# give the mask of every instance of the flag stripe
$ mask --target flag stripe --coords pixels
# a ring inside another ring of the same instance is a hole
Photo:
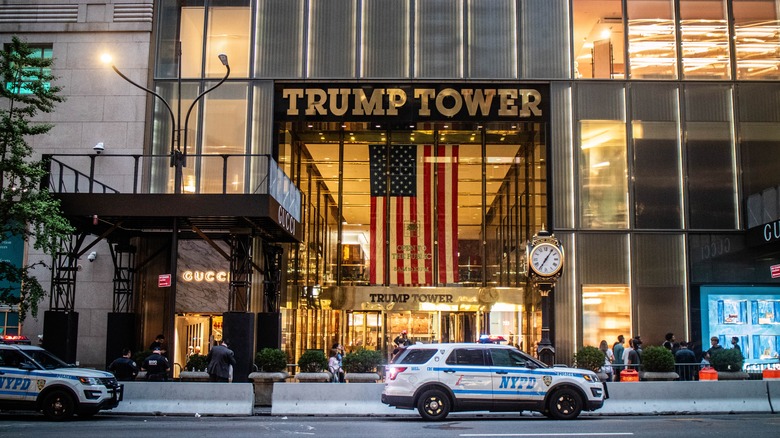
[[[384,284],[388,276],[390,284],[412,286],[457,283],[457,167],[458,145],[440,146],[436,149],[430,145],[400,145],[391,147],[388,155],[385,145],[370,145],[371,193],[370,284]],[[434,251],[438,262],[438,276],[434,277]],[[388,188],[385,168],[390,163]],[[389,203],[390,210],[386,211],[387,196],[391,197]],[[384,272],[388,265],[391,272]]]

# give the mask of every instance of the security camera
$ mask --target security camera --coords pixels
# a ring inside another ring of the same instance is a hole
[[[97,256],[97,253],[94,251],[92,251],[87,257],[88,261],[90,262],[94,262]]]
[[[93,148],[94,151],[98,154],[99,154],[104,151],[105,147],[103,142],[98,142]]]

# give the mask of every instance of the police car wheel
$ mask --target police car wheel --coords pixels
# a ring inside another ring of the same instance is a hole
[[[72,417],[74,410],[74,401],[70,394],[61,390],[56,390],[49,393],[43,400],[42,407],[43,414],[50,420],[61,421]]]
[[[439,421],[446,418],[450,410],[450,401],[446,394],[439,390],[435,389],[431,389],[424,392],[419,398],[417,407],[420,414],[425,420],[432,421]]]
[[[583,403],[578,393],[572,389],[568,388],[562,388],[555,391],[550,397],[546,414],[552,418],[562,420],[569,420],[577,418],[582,410]]]

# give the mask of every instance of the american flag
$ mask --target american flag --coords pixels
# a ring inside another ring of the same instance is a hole
[[[371,219],[370,284],[385,284],[385,272],[389,268],[389,285],[434,285],[434,272],[438,267],[438,283],[454,283],[458,281],[457,260],[457,175],[458,145],[394,145],[388,150],[385,145],[369,145],[371,192]]]

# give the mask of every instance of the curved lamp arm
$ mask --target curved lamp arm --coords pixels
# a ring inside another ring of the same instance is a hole
[[[160,99],[167,109],[171,118],[172,125],[171,146],[171,153],[174,153],[175,148],[176,128],[175,130],[176,120],[174,114],[168,102],[160,95],[154,91],[140,85],[129,78],[120,71],[116,66],[112,64],[111,67],[118,75],[128,82],[136,87],[149,93]]]
[[[231,70],[227,60],[227,56],[223,54],[219,55],[220,60],[226,68],[226,73],[224,77],[214,86],[204,91],[198,95],[189,107],[185,117],[184,132],[183,153],[186,157],[187,152],[188,140],[187,142],[188,134],[188,123],[191,112],[197,103],[203,96],[217,88],[224,83],[229,76]]]

